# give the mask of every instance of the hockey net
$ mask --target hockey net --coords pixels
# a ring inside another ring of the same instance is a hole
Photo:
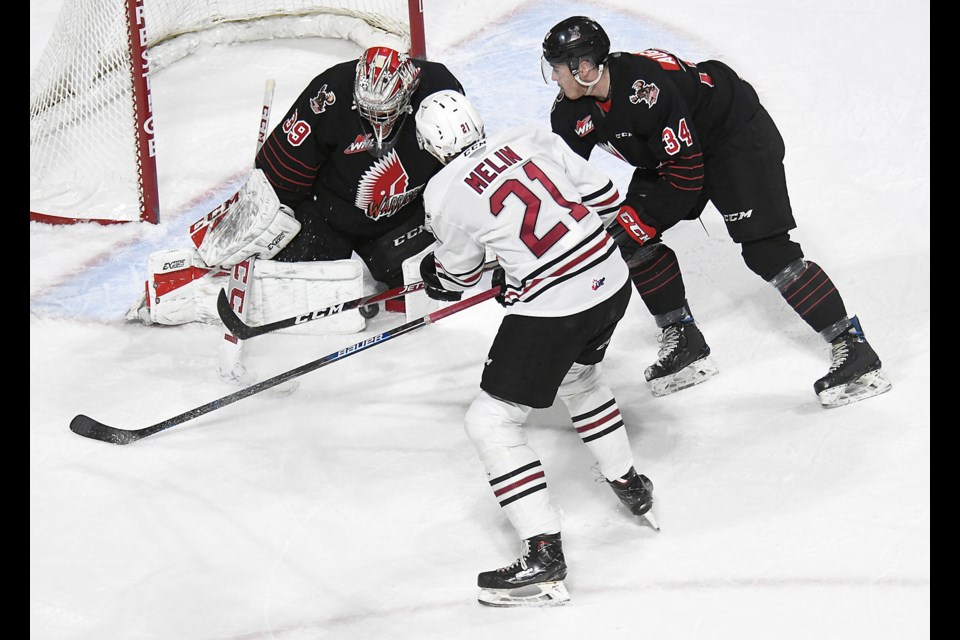
[[[160,222],[149,76],[206,45],[243,42],[286,37],[325,37],[349,39],[364,47],[384,44],[424,58],[422,0],[64,0],[57,22],[30,82],[30,219],[58,224],[85,221],[112,223],[136,221]]]

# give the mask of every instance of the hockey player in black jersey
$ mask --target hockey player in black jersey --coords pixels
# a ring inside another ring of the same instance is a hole
[[[690,311],[677,255],[662,240],[662,234],[681,221],[699,218],[709,200],[721,214],[731,239],[740,245],[746,267],[774,286],[800,317],[832,346],[832,362],[827,374],[815,382],[814,389],[823,406],[839,406],[885,392],[892,387],[881,371],[881,361],[864,337],[857,316],[849,317],[839,292],[823,268],[806,258],[799,244],[788,237],[796,226],[789,201],[783,164],[785,150],[781,135],[750,84],[724,63],[714,60],[694,64],[666,51],[651,48],[639,53],[610,52],[610,40],[600,25],[590,18],[575,15],[560,22],[547,33],[542,44],[542,69],[545,82],[555,82],[561,89],[551,109],[551,127],[577,154],[588,159],[595,146],[636,167],[613,232],[629,266],[632,282],[661,330],[658,360],[644,371],[654,395],[664,395],[702,382],[717,372],[707,344]]]
[[[256,167],[262,170],[282,204],[292,209],[302,228],[275,257],[276,261],[295,262],[349,259],[354,251],[362,258],[373,278],[391,288],[402,285],[401,262],[430,246],[435,239],[423,228],[424,214],[422,193],[428,179],[440,169],[439,161],[418,148],[412,114],[425,96],[444,88],[464,92],[460,83],[443,64],[415,59],[387,47],[372,47],[356,59],[334,65],[316,76],[305,88],[269,136],[256,157]]]
[[[389,289],[404,284],[403,262],[426,250],[435,240],[425,228],[422,196],[427,180],[442,167],[434,157],[418,148],[412,114],[424,96],[445,89],[463,92],[460,82],[440,63],[417,60],[385,46],[367,48],[359,58],[337,64],[320,73],[303,90],[259,148],[251,175],[237,194],[189,227],[194,249],[159,252],[148,261],[147,295],[128,311],[128,319],[138,318],[149,324],[180,324],[197,320],[219,323],[214,304],[220,288],[216,275],[256,255],[261,269],[251,269],[253,279],[296,280],[297,286],[263,287],[250,309],[260,321],[267,321],[274,311],[282,317],[317,307],[316,300],[329,301],[342,293],[336,282],[361,281],[360,265],[351,260],[354,252],[363,260],[373,278]]]
[[[440,90],[464,91],[460,83],[443,64],[417,60],[391,48],[379,46],[366,49],[359,58],[334,65],[313,78],[257,151],[255,166],[245,183],[234,195],[189,227],[192,248],[157,251],[148,258],[147,277],[142,294],[125,316],[149,324],[174,325],[197,321],[221,325],[216,303],[221,291],[247,322],[262,324],[361,296],[363,289],[362,265],[351,257],[356,253],[382,287],[395,288],[418,276],[419,255],[434,243],[434,236],[425,228],[422,196],[427,180],[441,168],[439,161],[418,147],[412,113],[424,96]],[[250,377],[241,361],[240,341],[226,333],[218,353],[218,376],[232,384],[248,384]],[[313,332],[356,332],[375,308],[328,317]],[[384,307],[414,316],[432,301],[416,293],[401,300],[388,300]],[[270,102],[265,102],[261,125],[265,129],[269,120]]]

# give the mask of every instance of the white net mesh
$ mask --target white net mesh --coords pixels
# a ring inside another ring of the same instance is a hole
[[[142,72],[131,64],[128,30],[128,0],[65,0],[55,28],[30,82],[30,161],[31,217],[129,221],[141,219],[140,163],[136,144],[138,128],[133,95],[133,74]],[[318,36],[349,39],[364,47],[385,43],[405,51],[410,47],[408,0],[327,1],[303,0],[145,0],[141,1],[151,74],[166,67],[203,45],[251,41],[280,37]]]

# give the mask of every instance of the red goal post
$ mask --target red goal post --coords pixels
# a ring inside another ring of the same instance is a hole
[[[64,0],[56,25],[30,80],[30,219],[55,224],[90,222],[109,224],[139,221],[160,223],[160,209],[155,150],[150,75],[192,53],[200,45],[252,41],[280,37],[329,37],[351,39],[362,47],[384,44],[410,52],[414,57],[426,58],[422,0]]]

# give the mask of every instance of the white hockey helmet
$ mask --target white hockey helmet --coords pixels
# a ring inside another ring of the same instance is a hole
[[[381,149],[393,129],[395,122],[404,114],[412,111],[409,106],[413,93],[419,84],[420,76],[420,69],[414,65],[408,55],[387,47],[380,46],[368,48],[358,60],[354,87],[354,100],[358,111],[363,118],[371,124],[377,149]]]
[[[485,141],[484,123],[478,111],[465,95],[453,90],[441,90],[424,98],[415,116],[417,140],[420,148],[426,150],[444,165],[469,147],[482,145]]]

